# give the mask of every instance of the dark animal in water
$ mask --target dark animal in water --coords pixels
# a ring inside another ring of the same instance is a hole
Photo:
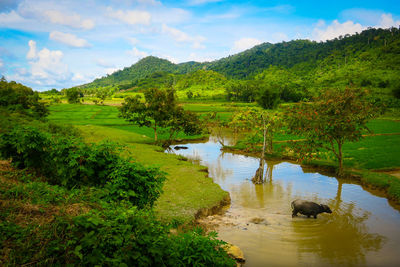
[[[188,149],[188,147],[186,146],[175,146],[174,149],[177,150],[184,149]]]
[[[298,213],[305,215],[309,218],[311,216],[312,216],[316,219],[318,214],[325,212],[328,213],[332,213],[331,209],[326,205],[322,204],[318,204],[313,202],[302,200],[294,200],[291,204],[292,210],[293,208],[292,217],[293,217],[297,216],[297,212]]]

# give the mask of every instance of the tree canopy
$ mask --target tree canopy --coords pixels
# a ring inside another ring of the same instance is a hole
[[[304,137],[305,141],[295,142],[295,149],[304,157],[310,157],[322,149],[332,152],[338,161],[339,165],[338,173],[340,177],[343,173],[343,154],[342,147],[345,142],[354,142],[360,140],[363,136],[369,130],[366,125],[368,121],[378,115],[378,109],[367,99],[368,93],[364,90],[356,88],[347,88],[344,90],[330,89],[323,92],[310,103],[303,102],[288,108],[285,115],[290,133]]]

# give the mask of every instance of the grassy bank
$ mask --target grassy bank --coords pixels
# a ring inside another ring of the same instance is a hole
[[[224,191],[209,178],[203,167],[190,163],[175,155],[170,155],[165,153],[157,146],[152,145],[153,139],[153,133],[152,129],[130,125],[118,117],[117,107],[109,106],[83,105],[72,105],[62,104],[60,105],[51,106],[51,113],[49,117],[50,121],[76,126],[82,133],[88,142],[97,142],[106,139],[113,140],[125,145],[124,153],[127,153],[137,161],[147,166],[155,166],[167,173],[167,180],[163,188],[164,192],[155,204],[155,211],[160,219],[167,222],[173,222],[177,224],[191,222],[200,210],[207,210],[226,202],[229,196],[227,192]],[[197,138],[200,136],[189,137],[181,135],[180,138]]]

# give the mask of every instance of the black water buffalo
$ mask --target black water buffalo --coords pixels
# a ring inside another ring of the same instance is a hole
[[[294,200],[291,204],[292,210],[293,208],[292,217],[293,217],[297,216],[297,212],[298,213],[305,215],[309,218],[311,216],[312,216],[316,219],[318,214],[324,212],[328,213],[332,213],[331,209],[326,205],[322,204],[318,204],[313,202],[302,200]]]

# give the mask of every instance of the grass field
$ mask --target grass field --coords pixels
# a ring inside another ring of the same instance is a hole
[[[150,145],[153,141],[153,134],[152,129],[146,128],[142,128],[130,125],[123,120],[117,117],[118,112],[116,107],[110,106],[82,105],[76,105],[63,104],[51,106],[49,120],[54,122],[73,125],[80,129],[87,141],[92,142],[97,142],[106,139],[113,140],[125,145],[125,153],[146,166],[153,166],[158,167],[163,171],[167,173],[167,180],[164,186],[164,192],[155,205],[155,210],[161,219],[166,222],[187,223],[193,221],[195,214],[202,209],[208,209],[218,205],[228,197],[228,193],[224,191],[208,177],[203,167],[184,161],[179,156],[166,154],[158,146]]]

